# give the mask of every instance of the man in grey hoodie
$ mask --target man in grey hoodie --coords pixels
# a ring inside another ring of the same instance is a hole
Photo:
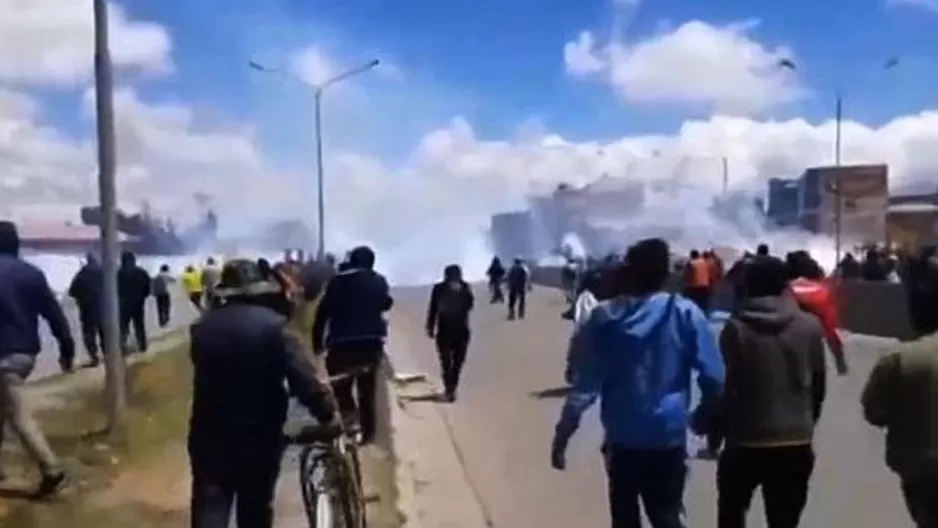
[[[812,440],[826,392],[826,373],[824,335],[820,322],[812,315],[799,309],[795,299],[787,293],[787,268],[782,260],[768,256],[757,256],[744,268],[743,285],[745,294],[736,310],[721,332],[720,345],[726,367],[726,377],[724,395],[718,418],[707,427],[697,423],[698,432],[721,433],[727,445],[719,459],[717,474],[718,506],[718,528],[743,528],[755,489],[761,486],[768,528],[797,528],[808,497],[808,486],[815,462]]]

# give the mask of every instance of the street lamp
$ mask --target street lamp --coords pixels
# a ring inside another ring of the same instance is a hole
[[[840,177],[839,172],[836,181],[830,184],[826,190],[835,197],[835,210],[834,214],[835,228],[835,266],[839,266],[842,249],[842,220],[843,198],[840,186]],[[834,114],[835,118],[834,163],[836,167],[840,167],[842,160],[842,131],[843,113],[845,95],[843,87],[839,84],[834,90],[835,102]],[[900,62],[898,57],[889,57],[877,68],[881,71],[890,70],[898,66]],[[792,59],[782,59],[777,64],[778,68],[796,71],[799,67]]]
[[[318,240],[317,259],[322,260],[325,256],[325,204],[323,150],[322,139],[322,97],[326,90],[331,86],[354,76],[367,72],[381,64],[377,58],[364,64],[347,70],[331,77],[320,83],[311,83],[296,76],[283,69],[269,67],[255,61],[249,61],[248,65],[252,69],[264,73],[276,75],[302,84],[314,89],[314,113],[317,168],[317,182],[318,200],[317,204],[318,226]]]

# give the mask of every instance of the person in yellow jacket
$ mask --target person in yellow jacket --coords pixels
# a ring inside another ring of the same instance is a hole
[[[203,287],[202,274],[191,265],[188,265],[181,277],[183,286],[191,302],[198,308],[202,309]]]

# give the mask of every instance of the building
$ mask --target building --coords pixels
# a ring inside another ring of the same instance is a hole
[[[490,239],[493,253],[503,260],[509,260],[519,256],[526,258],[533,258],[538,256],[532,235],[534,224],[531,213],[526,211],[496,214],[491,217]]]
[[[768,189],[766,217],[773,224],[778,227],[789,227],[798,225],[800,207],[799,202],[801,192],[799,179],[791,179],[773,178],[768,181]]]
[[[842,239],[845,243],[862,244],[877,244],[885,242],[887,238],[886,222],[889,198],[888,185],[888,166],[880,165],[833,166],[809,168],[800,179],[799,208],[799,224],[807,231],[834,237],[838,230],[838,219]]]
[[[887,240],[892,244],[911,249],[932,245],[938,245],[938,193],[922,194],[890,197],[887,215]]]

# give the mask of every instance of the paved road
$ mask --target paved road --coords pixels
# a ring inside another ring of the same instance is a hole
[[[198,316],[198,312],[181,291],[175,291],[172,306],[172,317],[169,325],[165,328],[158,328],[155,303],[153,298],[148,299],[146,317],[148,334],[151,339],[190,324]],[[55,340],[44,321],[42,321],[40,331],[42,350],[36,368],[29,379],[33,381],[60,374],[58,363],[58,348]],[[82,364],[89,358],[82,344],[77,308],[71,300],[66,298],[61,302],[76,342],[76,364]]]
[[[447,418],[465,458],[469,474],[496,527],[519,528],[609,527],[605,482],[598,450],[601,434],[596,410],[591,410],[570,447],[567,472],[557,472],[549,467],[549,442],[562,399],[538,396],[538,392],[560,387],[569,323],[560,319],[561,301],[558,291],[538,289],[531,295],[527,320],[515,322],[505,321],[505,307],[480,304],[473,318],[474,334],[459,401],[454,405],[426,403],[439,406]],[[910,526],[894,477],[884,468],[882,435],[862,422],[858,399],[868,371],[888,341],[852,336],[847,343],[853,371],[847,379],[833,379],[818,439],[818,465],[803,526]],[[434,350],[422,330],[428,291],[425,287],[396,290],[397,303],[392,316],[393,332],[406,336],[415,364],[435,377],[438,372]],[[689,524],[695,528],[715,526],[714,463],[694,460],[688,487]],[[763,526],[761,500],[757,498],[750,526]],[[477,298],[484,300],[482,290],[477,288]]]

